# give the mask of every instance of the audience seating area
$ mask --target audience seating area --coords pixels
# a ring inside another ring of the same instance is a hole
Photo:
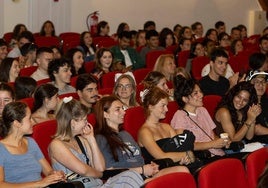
[[[241,160],[231,158],[218,160],[202,167],[196,177],[187,173],[173,173],[159,177],[143,186],[145,188],[164,188],[162,187],[172,188],[178,187],[189,188],[256,188],[258,179],[265,167],[268,161],[268,148],[266,147],[249,154],[243,163]],[[47,37],[39,36],[39,33],[34,34],[35,43],[40,47],[47,46],[45,47],[55,46],[60,47],[65,54],[69,49],[79,45],[80,33],[72,32],[61,33],[58,37]],[[159,56],[163,54],[173,54],[178,46],[173,45],[163,50],[157,50],[146,53],[145,67],[134,71],[133,72],[137,86],[136,87],[136,99],[140,103],[140,93],[144,88],[142,81],[149,72],[153,70],[156,61]],[[57,120],[50,120],[34,125],[32,135],[41,149],[46,159],[50,162],[48,151],[48,146],[57,129]],[[242,42],[247,49],[235,55],[230,55],[229,63],[234,72],[245,73],[249,68],[249,56],[253,53],[260,50],[258,45],[248,42],[253,39],[259,40],[260,35],[253,35]],[[123,128],[131,134],[133,138],[137,141],[137,137],[139,129],[146,120],[146,114],[142,106],[138,106],[127,109],[125,115]],[[112,94],[115,81],[115,74],[119,72],[114,72],[105,73],[99,80],[98,90],[100,95],[107,95]],[[194,79],[201,80],[201,72],[204,66],[211,62],[208,56],[199,57],[193,58],[191,73]],[[220,96],[212,95],[203,96],[203,105],[213,119],[215,110],[221,98]],[[108,37],[93,37],[93,43],[98,48],[106,47],[109,48],[119,43],[112,38]],[[177,101],[172,101],[168,103],[168,111],[165,118],[160,122],[169,124],[174,114],[179,108]],[[177,67],[185,67],[190,55],[190,50],[179,52],[175,63]],[[37,65],[20,69],[19,76],[29,76],[37,69]],[[87,73],[91,73],[95,68],[96,63],[93,61],[83,63]],[[30,109],[33,109],[34,102],[34,98],[25,98],[20,100],[28,105]],[[58,95],[60,99],[71,96],[75,99],[79,100],[78,93],[67,93],[69,94]],[[89,124],[96,125],[96,116],[92,113],[87,116]],[[9,43],[12,38],[13,33],[9,32],[4,34],[3,38]],[[77,75],[71,78],[70,86],[76,87]],[[39,85],[50,82],[50,78],[37,81],[37,85]],[[169,89],[173,87],[172,82],[167,83]],[[142,47],[137,47],[138,53]],[[14,86],[14,81],[8,84]],[[201,42],[204,38],[196,39]]]

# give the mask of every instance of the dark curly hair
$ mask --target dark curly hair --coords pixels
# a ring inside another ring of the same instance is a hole
[[[247,112],[250,106],[257,103],[258,101],[256,91],[254,87],[254,85],[249,82],[243,81],[244,82],[240,82],[232,88],[226,94],[222,99],[218,105],[216,109],[216,111],[220,108],[224,108],[228,109],[231,115],[232,122],[235,127],[236,130],[239,129],[239,125],[241,125],[242,124],[238,124],[238,118],[237,111],[234,106],[233,101],[234,97],[238,95],[240,91],[245,91],[249,92],[250,95],[248,103],[245,107],[240,110],[242,115],[242,119],[241,121],[242,123],[246,121],[247,117]]]
[[[52,61],[48,64],[48,70],[49,78],[53,81],[55,81],[55,78],[54,73],[58,73],[60,68],[60,67],[64,67],[66,64],[68,68],[71,67],[71,62],[66,58],[62,58],[60,59],[56,59]]]
[[[188,80],[182,76],[181,75],[177,75],[174,79],[174,98],[176,101],[180,108],[184,108],[185,104],[185,103],[182,98],[185,97],[187,97],[192,94],[192,93],[194,89],[195,85],[199,85],[197,81],[193,79],[188,79]]]

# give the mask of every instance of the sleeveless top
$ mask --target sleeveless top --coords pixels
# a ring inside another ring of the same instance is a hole
[[[163,138],[156,141],[156,144],[165,152],[181,152],[186,151],[193,150],[194,147],[195,137],[192,132],[188,130],[184,130],[183,133],[177,135],[171,138]],[[145,161],[146,164],[151,162],[154,158],[147,150],[145,147],[141,147],[141,150],[144,157]]]

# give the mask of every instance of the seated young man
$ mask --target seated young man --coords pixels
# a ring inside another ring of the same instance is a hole
[[[141,68],[143,68],[145,65],[144,60],[143,62],[140,56],[136,51],[136,50],[130,47],[131,35],[131,33],[127,31],[123,31],[118,35],[119,39],[119,43],[117,46],[113,46],[111,49],[112,52],[116,61],[122,65],[121,71],[119,67],[118,71],[119,70],[120,71],[126,72],[130,70],[135,70]]]
[[[200,85],[202,92],[203,90],[204,95],[218,95],[223,96],[228,90],[230,86],[229,80],[226,78],[224,76],[227,67],[228,59],[228,54],[222,49],[216,48],[211,52],[210,61],[210,71],[208,75],[204,77],[200,80]]]
[[[146,54],[151,51],[156,50],[165,50],[165,48],[164,47],[160,47],[159,44],[159,35],[157,31],[155,30],[150,30],[146,32],[146,38],[145,36],[146,40],[147,46],[143,47],[140,53],[140,55],[143,61],[145,62],[146,58]]]
[[[90,74],[85,73],[87,74],[82,74],[78,76],[76,83],[76,89],[81,103],[87,107],[88,109],[88,114],[92,112],[93,105],[95,104],[100,97],[99,93],[98,95],[98,90],[97,86],[98,82],[96,78]]]
[[[46,47],[42,47],[38,49],[36,53],[36,62],[38,66],[37,70],[30,76],[35,79],[37,81],[44,79],[45,79],[49,78],[48,71],[48,65],[53,59],[53,52],[50,48]]]
[[[76,92],[75,88],[69,85],[72,73],[71,72],[71,65],[70,61],[64,58],[62,58],[58,60],[51,61],[48,66],[48,71],[49,77],[52,81],[52,84],[59,89],[58,94],[60,95],[68,93],[72,93]]]

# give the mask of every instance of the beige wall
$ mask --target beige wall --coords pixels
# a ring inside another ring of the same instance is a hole
[[[241,23],[249,27],[249,10],[261,10],[257,0],[167,0],[163,1],[155,0],[72,0],[59,0],[55,2],[52,0],[14,0],[18,3],[15,3],[11,0],[1,0],[0,7],[0,37],[5,32],[11,31],[16,23],[25,23],[31,31],[36,32],[40,31],[40,26],[47,18],[52,20],[55,24],[57,33],[68,31],[82,32],[83,30],[87,30],[86,22],[86,18],[88,14],[96,10],[100,11],[100,20],[105,20],[109,22],[112,34],[116,31],[117,27],[120,22],[126,22],[130,24],[131,29],[139,29],[143,27],[143,23],[147,20],[154,20],[157,24],[157,29],[160,30],[164,27],[172,27],[178,23],[182,25],[191,25],[194,21],[199,21],[203,23],[205,30],[213,26],[216,21],[221,20],[225,21],[227,25],[227,31],[230,31],[231,27],[235,26]],[[38,10],[35,9],[39,5]]]

